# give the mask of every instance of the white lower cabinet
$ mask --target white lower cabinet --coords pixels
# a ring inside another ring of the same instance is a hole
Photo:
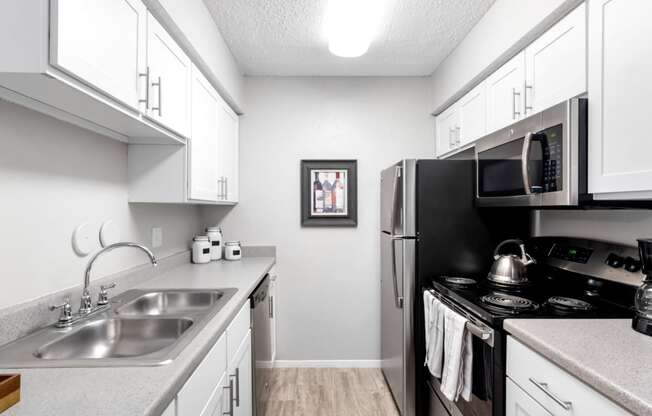
[[[251,330],[247,334],[230,365],[228,373],[230,378],[234,381],[234,399],[232,405],[232,416],[251,416],[253,412],[253,382]]]
[[[506,393],[505,416],[550,416],[551,414],[542,406],[533,399],[511,380],[507,377],[506,384]]]
[[[632,416],[630,413],[583,382],[510,336],[507,339],[507,411],[506,416],[521,415],[588,416]]]
[[[165,416],[253,416],[253,383],[251,333],[251,310],[248,300],[227,328],[226,332],[217,341],[178,393],[175,399],[161,415]]]

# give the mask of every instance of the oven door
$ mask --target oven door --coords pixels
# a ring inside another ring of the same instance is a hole
[[[579,170],[579,143],[582,123],[587,119],[579,116],[581,109],[580,100],[575,99],[560,104],[481,139],[476,148],[477,174],[477,203],[481,206],[570,206],[578,204]]]
[[[440,380],[434,377],[428,372],[429,406],[429,416],[446,416],[453,415],[474,416],[492,416],[496,414],[494,410],[494,400],[502,401],[502,390],[499,385],[505,381],[495,378],[502,373],[495,370],[498,363],[494,356],[495,352],[494,348],[477,337],[473,337],[473,351],[472,394],[469,402],[460,397],[457,402],[451,402],[442,394]]]

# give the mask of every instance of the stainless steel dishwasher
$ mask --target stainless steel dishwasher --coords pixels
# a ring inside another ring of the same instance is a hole
[[[254,291],[250,298],[252,314],[253,332],[253,343],[254,385],[255,404],[254,413],[255,416],[261,416],[266,414],[266,409],[272,363],[271,326],[271,319],[273,316],[273,301],[269,295],[269,276],[268,274]]]

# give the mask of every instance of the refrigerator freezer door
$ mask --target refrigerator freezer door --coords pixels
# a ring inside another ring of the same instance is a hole
[[[401,414],[404,416],[405,385],[404,346],[404,310],[396,297],[402,296],[403,284],[403,240],[394,240],[389,234],[382,232],[381,237],[381,349],[382,370]]]

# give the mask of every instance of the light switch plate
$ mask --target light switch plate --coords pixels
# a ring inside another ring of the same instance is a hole
[[[152,247],[155,248],[161,247],[163,244],[163,235],[162,228],[160,227],[153,227],[152,230]]]

